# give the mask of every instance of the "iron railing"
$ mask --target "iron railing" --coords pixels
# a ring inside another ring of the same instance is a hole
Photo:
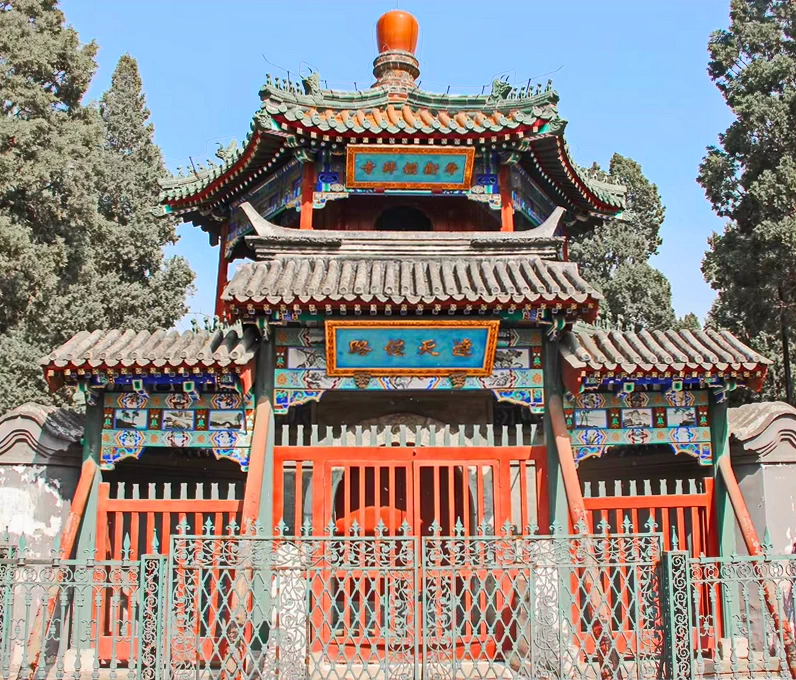
[[[30,558],[23,544],[0,551],[0,678],[210,680],[298,678],[384,680],[471,678],[597,679],[602,678],[789,678],[787,625],[794,626],[793,586],[796,581],[796,556],[768,552],[758,557],[705,558],[676,549],[664,552],[662,535],[652,523],[639,533],[625,522],[620,532],[539,534],[530,526],[521,536],[509,525],[497,536],[482,526],[469,536],[460,523],[451,536],[442,536],[436,523],[417,537],[406,524],[392,536],[383,524],[367,537],[354,522],[348,536],[337,535],[332,525],[319,537],[306,525],[298,536],[288,536],[282,523],[274,535],[255,531],[242,535],[234,524],[219,531],[208,522],[202,534],[188,535],[186,524],[162,553],[155,538],[148,554],[133,560],[128,539],[120,560],[98,560],[85,554],[74,560]]]

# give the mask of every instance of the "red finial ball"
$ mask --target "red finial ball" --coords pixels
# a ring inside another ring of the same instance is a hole
[[[405,11],[396,9],[388,12],[381,16],[377,23],[377,43],[380,54],[392,50],[400,50],[414,54],[416,49],[419,31],[419,25],[414,16]]]

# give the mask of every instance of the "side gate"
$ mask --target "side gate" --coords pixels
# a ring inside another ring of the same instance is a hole
[[[664,660],[664,640],[660,601],[659,565],[664,540],[660,533],[627,534],[620,535],[490,536],[432,536],[423,538],[423,677],[481,678],[485,677],[558,678],[660,678]]]

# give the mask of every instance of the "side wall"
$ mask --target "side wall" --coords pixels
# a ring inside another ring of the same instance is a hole
[[[0,420],[0,541],[17,545],[24,535],[29,556],[47,558],[66,522],[80,473],[82,451],[79,441],[82,427],[79,416],[56,409],[27,405]]]

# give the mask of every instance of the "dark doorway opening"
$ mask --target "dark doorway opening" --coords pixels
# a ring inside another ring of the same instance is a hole
[[[396,206],[385,210],[378,216],[375,222],[374,229],[382,231],[433,231],[433,226],[431,220],[422,210],[409,206]]]

